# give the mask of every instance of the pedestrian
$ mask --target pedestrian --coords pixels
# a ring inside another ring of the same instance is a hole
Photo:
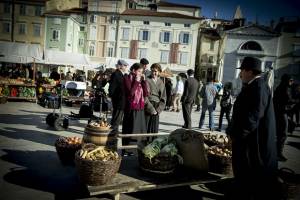
[[[145,77],[147,77],[151,75],[151,71],[148,69],[147,68],[148,63],[149,65],[149,61],[145,58],[141,58],[140,61],[141,66],[142,65],[144,69],[144,73]]]
[[[214,112],[216,101],[217,89],[215,86],[211,77],[207,77],[207,81],[206,85],[202,87],[201,96],[203,100],[202,101],[202,109],[200,117],[199,125],[199,129],[203,129],[202,128],[204,124],[205,116],[205,114],[208,109],[209,115],[209,130],[212,131],[214,130]]]
[[[225,83],[222,97],[220,103],[221,110],[220,113],[219,122],[218,131],[221,131],[222,129],[222,123],[224,114],[225,114],[228,124],[230,123],[230,115],[233,103],[232,88],[232,83],[230,82],[226,82],[228,83]]]
[[[165,82],[166,94],[167,98],[166,105],[164,110],[169,110],[172,104],[172,98],[173,94],[172,93],[173,87],[172,80],[169,78],[165,78]]]
[[[145,116],[147,129],[147,133],[158,133],[159,125],[159,114],[163,111],[166,104],[166,90],[164,82],[162,80],[159,75],[162,71],[161,66],[157,63],[153,63],[155,64],[152,64],[150,69],[152,74],[146,79],[149,86],[149,95],[146,102],[145,109]]]
[[[173,99],[173,109],[169,111],[180,112],[180,102],[182,95],[184,91],[184,84],[182,80],[181,76],[176,76],[176,81],[177,79],[176,85],[174,90]]]
[[[147,131],[145,117],[144,109],[145,103],[145,99],[148,95],[148,86],[146,82],[145,77],[143,73],[144,68],[140,63],[136,63],[131,66],[132,70],[129,75],[125,75],[124,80],[125,103],[122,133],[126,134],[139,133],[146,133]],[[123,145],[128,145],[131,139],[123,138]],[[132,154],[124,151],[122,153],[124,156]]]
[[[198,112],[196,111],[200,111],[201,103],[201,97],[200,93],[202,89],[203,85],[202,81],[200,80],[199,82],[199,86],[195,101],[196,106],[197,106],[195,111]]]
[[[181,98],[182,108],[183,112],[184,124],[182,127],[187,129],[191,129],[192,128],[191,117],[191,113],[194,102],[197,92],[199,85],[198,81],[194,78],[194,70],[190,69],[188,70],[187,71],[188,79],[185,81],[183,94]]]
[[[245,57],[240,67],[240,78],[243,83],[242,89],[235,101],[233,109],[232,119],[226,133],[230,136],[232,143],[232,166],[236,187],[232,194],[234,197],[229,199],[257,200],[258,199],[278,199],[277,188],[277,163],[276,136],[275,121],[272,98],[270,89],[261,74],[261,62],[257,58],[251,57]]]
[[[111,122],[112,130],[116,132],[119,132],[119,126],[121,123],[123,118],[125,105],[125,98],[124,83],[123,85],[124,79],[124,75],[127,71],[128,69],[127,68],[128,64],[126,61],[122,60],[118,60],[116,65],[116,69],[111,75],[109,83],[109,87],[108,91],[112,101],[112,105],[113,109]]]
[[[283,154],[284,144],[287,136],[288,126],[288,117],[289,105],[293,104],[292,103],[292,100],[290,88],[291,83],[291,76],[287,74],[283,74],[281,78],[281,82],[275,90],[273,99],[275,112],[276,122],[277,144],[277,149],[278,161],[286,161],[287,159]]]

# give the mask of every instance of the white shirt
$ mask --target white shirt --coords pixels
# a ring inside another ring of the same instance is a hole
[[[177,82],[175,89],[175,94],[183,94],[184,88],[183,80],[182,82],[181,80]]]

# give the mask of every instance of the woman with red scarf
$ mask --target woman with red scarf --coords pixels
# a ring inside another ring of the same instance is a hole
[[[148,89],[144,74],[143,73],[143,66],[138,63],[136,63],[131,66],[131,70],[130,74],[124,77],[124,87],[126,104],[125,105],[123,122],[122,127],[122,133],[126,134],[137,133],[146,133],[147,131],[144,111],[145,99],[148,95]],[[123,145],[128,145],[130,140],[125,138],[123,140]],[[124,155],[128,155],[124,152],[123,153]]]

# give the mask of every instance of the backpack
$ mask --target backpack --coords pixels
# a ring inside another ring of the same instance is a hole
[[[215,102],[214,101],[216,94],[216,90],[213,85],[212,87],[210,86],[206,86],[205,89],[205,94],[207,101],[207,105],[211,105]]]

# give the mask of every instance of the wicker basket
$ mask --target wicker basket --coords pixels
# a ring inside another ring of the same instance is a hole
[[[150,160],[149,158],[145,157],[142,151],[142,149],[146,146],[148,142],[146,141],[140,141],[138,144],[138,149],[137,147],[139,165],[140,169],[146,172],[148,172],[156,174],[172,174],[175,170],[179,163],[178,162],[178,158],[167,153],[160,153],[154,157]]]
[[[55,145],[58,156],[62,164],[67,165],[73,165],[74,163],[75,154],[77,150],[81,149],[81,145],[71,145],[67,147],[61,146],[56,142]]]
[[[5,104],[7,101],[7,97],[5,96],[0,96],[0,104]]]
[[[75,162],[77,170],[79,174],[79,179],[80,177],[81,181],[87,184],[92,186],[105,184],[111,181],[114,177],[118,171],[121,163],[121,156],[119,156],[117,160],[113,160],[103,161],[99,160],[95,161],[84,159],[82,159],[79,155],[79,151],[77,151],[75,155]]]
[[[207,157],[208,157],[209,171],[212,172],[223,174],[232,174],[232,162],[231,158],[229,158],[213,154],[208,154]]]

